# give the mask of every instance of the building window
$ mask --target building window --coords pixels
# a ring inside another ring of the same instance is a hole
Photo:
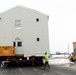
[[[40,41],[39,37],[38,39],[37,37],[37,41]]]
[[[13,46],[16,47],[16,42],[13,42]]]
[[[15,20],[15,27],[16,29],[20,29],[21,27],[21,20]]]
[[[39,18],[36,18],[36,22],[39,22]]]
[[[22,42],[17,42],[17,46],[20,47],[22,46]]]

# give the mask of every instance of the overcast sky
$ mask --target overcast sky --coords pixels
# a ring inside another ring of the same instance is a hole
[[[73,44],[71,43],[76,42],[76,0],[0,0],[0,13],[4,12],[4,11],[9,9],[17,5],[22,5],[26,7],[34,9],[46,14],[49,15],[49,24],[48,22],[49,26],[48,24],[49,32],[49,41],[50,51],[51,53],[55,53],[56,51],[65,52],[69,52],[67,51],[72,52],[73,50]]]

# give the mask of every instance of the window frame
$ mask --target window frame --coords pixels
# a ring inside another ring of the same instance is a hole
[[[17,47],[22,47],[22,41],[18,41],[17,43]]]
[[[39,22],[39,18],[36,18],[36,22]]]
[[[21,20],[15,20],[15,29],[21,29]]]
[[[40,40],[40,38],[37,38],[38,43]]]

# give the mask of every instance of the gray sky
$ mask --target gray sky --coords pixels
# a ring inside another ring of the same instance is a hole
[[[70,53],[71,52],[73,51],[73,47],[72,43],[76,41],[76,0],[0,0],[0,13],[4,12],[4,11],[9,9],[17,5],[22,5],[26,7],[34,9],[49,15],[49,24],[48,22],[49,26],[49,40],[50,46],[49,44],[50,48],[50,52],[52,53],[55,53],[57,51],[64,52],[68,52],[68,49]],[[69,46],[69,50],[68,48]]]

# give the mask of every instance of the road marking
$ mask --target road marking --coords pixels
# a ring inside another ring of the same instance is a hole
[[[19,67],[20,74],[18,75],[24,75],[23,72],[24,71],[20,68]]]
[[[23,71],[20,67],[19,70],[21,73]]]
[[[33,70],[37,72],[38,70],[34,68]]]

